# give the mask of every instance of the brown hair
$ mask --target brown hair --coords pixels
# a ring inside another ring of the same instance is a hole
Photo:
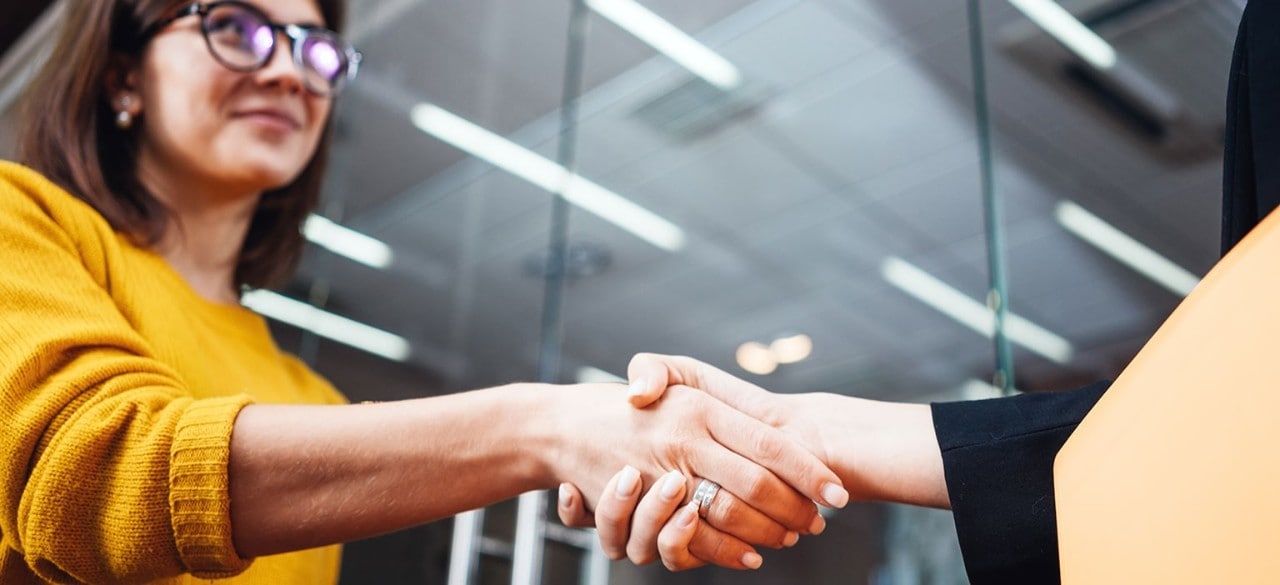
[[[187,3],[179,0],[75,0],[67,8],[62,33],[50,57],[25,96],[18,158],[96,209],[117,230],[146,246],[157,244],[169,223],[169,211],[137,179],[134,134],[116,129],[107,91],[107,78],[114,58],[139,58],[146,42],[142,34]],[[283,284],[295,268],[305,245],[300,227],[319,200],[331,133],[327,127],[311,160],[294,182],[262,195],[240,252],[234,278],[236,285],[257,287]],[[340,30],[345,16],[342,0],[315,0],[329,28]]]

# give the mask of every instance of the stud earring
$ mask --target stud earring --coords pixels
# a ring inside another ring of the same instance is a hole
[[[128,109],[132,103],[132,97],[127,95],[120,98],[120,109],[117,114],[116,119],[116,124],[119,129],[129,129],[133,123],[133,115]]]

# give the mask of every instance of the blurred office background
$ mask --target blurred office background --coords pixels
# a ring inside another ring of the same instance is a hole
[[[778,392],[828,391],[887,400],[928,401],[995,396],[1003,369],[1019,392],[1055,391],[1116,374],[1217,257],[1225,86],[1242,0],[980,0],[945,0],[352,0],[348,34],[366,55],[361,77],[339,106],[334,157],[321,214],[307,228],[314,245],[295,280],[277,296],[257,293],[247,302],[274,319],[279,342],[335,381],[354,401],[410,398],[540,378],[568,382],[622,375],[630,355],[643,351],[689,354]],[[966,583],[950,517],[942,512],[857,503],[831,517],[827,534],[766,555],[763,570],[749,574],[706,569],[677,574],[594,559],[587,535],[561,529],[553,515],[535,543],[541,553],[533,583],[835,583],[897,585]],[[348,546],[342,583],[512,583],[517,506],[510,501],[474,517],[467,537],[448,521]],[[0,156],[12,157],[15,98],[50,44],[61,2],[25,0],[0,6]],[[1006,299],[1010,363],[998,363],[989,298]],[[990,244],[998,244],[1007,286],[992,295]],[[447,581],[451,561],[471,561],[467,579]],[[567,200],[564,223],[555,223],[557,191]]]

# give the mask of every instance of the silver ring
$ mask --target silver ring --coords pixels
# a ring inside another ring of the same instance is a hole
[[[712,503],[720,488],[719,484],[707,479],[702,479],[694,493],[692,501],[697,502],[699,515],[705,517]]]

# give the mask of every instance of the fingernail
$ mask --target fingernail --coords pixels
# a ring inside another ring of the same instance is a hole
[[[663,479],[660,494],[664,500],[673,500],[680,495],[681,490],[685,483],[684,477],[680,472],[672,471],[667,474]]]
[[[567,484],[562,483],[559,487],[558,492],[558,498],[560,506],[565,508],[569,507],[571,499],[571,495]]]
[[[638,378],[630,382],[628,392],[629,396],[636,396],[642,394],[647,389],[648,385],[646,378]]]
[[[826,522],[824,518],[820,515],[816,515],[809,528],[810,534],[815,535],[821,534],[825,530]]]
[[[799,534],[794,531],[790,531],[784,536],[783,546],[788,548],[793,546],[798,543],[799,538]]]
[[[697,512],[696,503],[690,501],[690,504],[683,507],[676,518],[677,527],[682,528],[688,528],[693,525],[697,518]]]
[[[762,564],[763,560],[761,556],[754,552],[747,552],[741,557],[742,564],[751,569],[758,569]]]
[[[832,483],[828,483],[823,486],[821,492],[822,496],[827,506],[834,508],[842,508],[848,503],[849,495],[847,491],[838,485]]]
[[[622,471],[615,489],[616,496],[621,499],[628,498],[634,494],[639,486],[639,472],[634,468],[628,465]]]

